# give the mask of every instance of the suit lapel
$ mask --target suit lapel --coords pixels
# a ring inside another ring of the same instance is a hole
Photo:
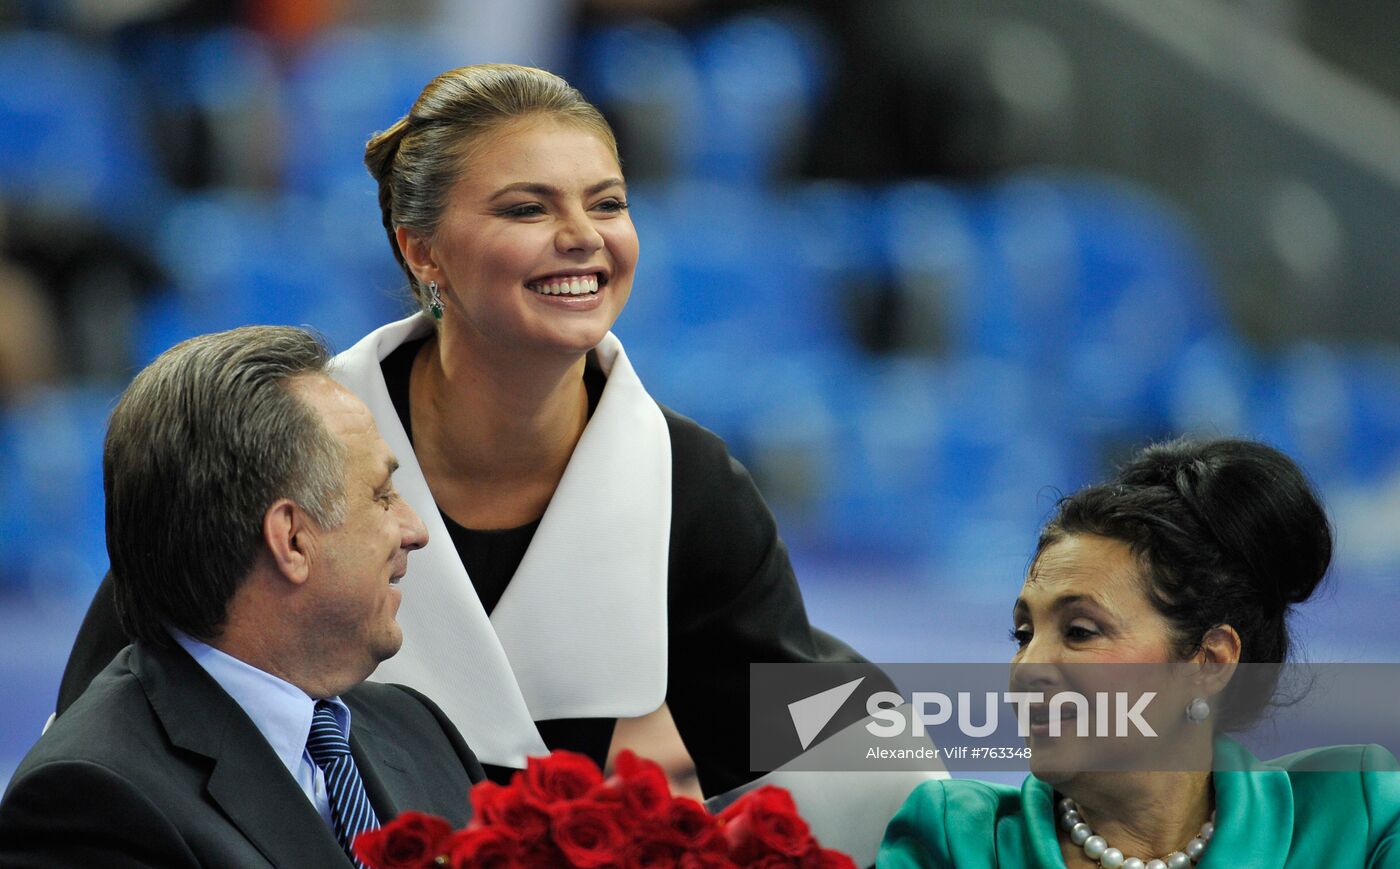
[[[1199,865],[1213,869],[1218,866],[1239,865],[1230,861],[1248,853],[1248,864],[1254,866],[1285,866],[1292,844],[1296,814],[1292,781],[1287,770],[1256,758],[1241,744],[1228,736],[1220,735],[1214,741],[1215,759],[1212,779],[1216,796],[1216,834]]]
[[[381,824],[386,824],[400,813],[399,795],[411,792],[412,782],[406,781],[408,765],[397,746],[377,732],[371,723],[358,716],[351,721],[350,746],[367,795]],[[364,750],[365,744],[373,744],[376,750],[372,754]]]
[[[152,707],[174,745],[212,760],[206,791],[233,825],[276,867],[351,865],[328,827],[243,710],[180,648],[162,649],[137,643],[132,652],[131,667],[143,686]]]

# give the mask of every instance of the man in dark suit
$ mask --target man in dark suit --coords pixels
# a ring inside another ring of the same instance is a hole
[[[104,449],[107,535],[122,623],[134,639],[44,735],[18,768],[0,805],[0,867],[348,867],[352,837],[408,809],[432,812],[460,825],[468,819],[468,789],[483,771],[461,737],[433,703],[410,688],[362,682],[403,642],[396,616],[408,554],[426,543],[424,526],[391,485],[395,464],[365,405],[323,373],[330,354],[313,336],[297,328],[253,327],[192,339],[168,351],[134,379],[114,411]]]

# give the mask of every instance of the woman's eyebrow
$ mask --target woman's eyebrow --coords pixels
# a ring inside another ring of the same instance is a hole
[[[1083,605],[1098,613],[1108,617],[1114,617],[1116,610],[1099,597],[1092,594],[1070,594],[1057,599],[1051,605],[1051,610],[1057,614],[1073,607]]]
[[[1087,604],[1099,609],[1105,609],[1104,605],[1094,596],[1083,594],[1068,594],[1057,597],[1046,608],[1052,613],[1057,613],[1078,604]],[[1013,619],[1021,615],[1029,615],[1029,608],[1023,598],[1017,597],[1013,607]]]
[[[509,184],[499,190],[490,197],[494,199],[511,192],[524,192],[546,197],[552,197],[560,195],[561,191],[556,187],[541,182],[522,181]],[[625,186],[623,179],[616,177],[611,177],[596,183],[587,188],[584,192],[585,196],[590,196],[610,187],[617,186]]]

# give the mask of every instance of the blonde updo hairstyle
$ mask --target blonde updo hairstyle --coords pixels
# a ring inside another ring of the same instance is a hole
[[[403,226],[431,236],[440,220],[449,190],[463,171],[469,167],[472,147],[489,133],[516,119],[538,115],[572,122],[599,136],[617,157],[616,137],[601,113],[561,77],[541,69],[507,64],[481,64],[450,70],[434,78],[421,92],[408,114],[387,129],[373,135],[366,144],[364,163],[377,182],[382,221],[395,257],[408,278],[414,297],[423,309],[428,305],[426,292],[411,271],[396,239],[396,229]]]

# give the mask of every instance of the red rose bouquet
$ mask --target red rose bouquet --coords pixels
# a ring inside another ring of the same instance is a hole
[[[470,790],[474,817],[465,829],[454,831],[444,819],[409,811],[377,830],[362,834],[355,842],[356,854],[369,869],[423,869],[480,867],[508,869],[575,867],[586,869],[734,869],[741,867],[820,869],[856,869],[850,857],[819,846],[786,790],[765,786],[747,794],[715,817],[693,799],[672,796],[662,767],[624,750],[618,757],[615,775],[607,780],[589,757],[570,752],[556,751],[546,758],[530,758],[526,769],[514,775],[508,787],[484,780]]]

